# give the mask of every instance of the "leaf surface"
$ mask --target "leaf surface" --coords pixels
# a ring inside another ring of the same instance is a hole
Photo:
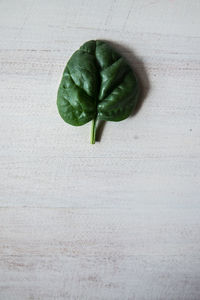
[[[64,121],[72,125],[77,126],[85,124],[93,119],[97,119],[111,121],[120,121],[127,118],[131,114],[137,103],[140,88],[136,77],[126,60],[117,53],[108,43],[101,41],[92,41],[85,42],[72,56],[68,62],[63,74],[63,76],[58,91],[57,100],[57,104],[59,112]]]

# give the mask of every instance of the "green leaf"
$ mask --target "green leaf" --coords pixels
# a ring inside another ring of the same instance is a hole
[[[91,142],[95,143],[95,124],[96,120],[119,121],[126,119],[131,114],[137,103],[138,97],[140,90],[137,78],[126,60],[117,53],[108,43],[101,41],[92,41],[85,42],[72,56],[68,62],[63,74],[63,76],[58,91],[57,100],[57,104],[59,112],[64,121],[72,125],[77,126],[83,125],[93,119],[92,132],[93,137]]]

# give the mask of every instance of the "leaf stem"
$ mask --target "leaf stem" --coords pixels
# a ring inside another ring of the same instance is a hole
[[[91,133],[90,142],[91,144],[95,144],[96,134],[96,119],[95,117],[92,121],[91,129]]]

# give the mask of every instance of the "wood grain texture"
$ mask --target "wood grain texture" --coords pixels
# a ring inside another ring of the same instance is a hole
[[[109,0],[50,0],[0,0],[0,209],[0,300],[54,299],[145,300],[200,300],[200,295],[200,126],[200,2],[196,0],[131,1]],[[119,123],[106,122],[101,139],[93,146],[89,144],[90,123],[78,128],[65,124],[57,113],[56,94],[65,64],[73,52],[84,42],[91,39],[102,39],[111,41],[129,61],[139,75],[143,85],[143,102],[141,108],[135,116]]]

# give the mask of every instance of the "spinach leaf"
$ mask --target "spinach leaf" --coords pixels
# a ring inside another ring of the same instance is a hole
[[[136,76],[125,59],[118,54],[108,43],[97,40],[92,40],[83,44],[72,56],[69,60],[65,68],[61,82],[58,90],[57,101],[58,111],[65,122],[75,126],[80,126],[92,120],[91,143],[94,144],[95,142],[96,120],[119,121],[126,119],[131,113],[136,106],[140,90]]]

